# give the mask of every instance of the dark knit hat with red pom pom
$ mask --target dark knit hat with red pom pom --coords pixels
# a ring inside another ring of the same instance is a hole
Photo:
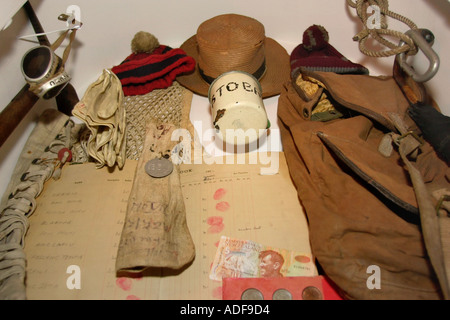
[[[313,25],[307,28],[303,34],[302,44],[298,45],[292,52],[290,57],[291,67],[291,74],[292,76],[297,73],[300,68],[313,71],[320,71],[333,72],[341,74],[369,74],[368,69],[361,65],[351,62],[340,53],[331,45],[329,43],[329,35],[327,31],[323,26],[317,25]]]
[[[196,61],[191,57],[186,55],[185,51],[178,48],[174,49],[168,46],[160,45],[157,39],[150,33],[141,31],[136,34],[131,43],[132,54],[127,57],[121,64],[112,68],[111,71],[115,73],[121,82],[123,90],[125,96],[138,95],[142,95],[150,92],[156,89],[165,89],[172,85],[177,76],[194,71]]]

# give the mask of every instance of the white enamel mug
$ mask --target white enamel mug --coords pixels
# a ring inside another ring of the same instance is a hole
[[[237,145],[249,144],[258,140],[265,132],[269,126],[267,114],[263,103],[261,86],[258,80],[253,76],[245,72],[239,71],[230,71],[221,75],[212,82],[209,88],[208,96],[211,108],[212,108],[213,124],[219,137],[226,143]]]

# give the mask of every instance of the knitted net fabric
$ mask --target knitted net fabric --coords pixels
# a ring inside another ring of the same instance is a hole
[[[171,86],[165,89],[156,89],[149,93],[143,95],[129,96],[124,97],[123,103],[125,107],[127,115],[127,146],[126,155],[127,159],[138,160],[142,152],[144,142],[146,133],[146,126],[148,122],[163,123],[170,123],[178,127],[181,127],[185,117],[189,117],[189,114],[183,114],[185,89],[175,81]]]

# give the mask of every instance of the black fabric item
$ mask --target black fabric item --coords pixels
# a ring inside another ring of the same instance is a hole
[[[408,108],[408,113],[422,131],[424,139],[428,141],[432,145],[439,156],[449,164],[450,162],[450,118],[444,115],[430,105],[421,103],[413,104]]]

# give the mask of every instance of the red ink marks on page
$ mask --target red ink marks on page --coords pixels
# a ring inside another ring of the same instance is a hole
[[[230,207],[229,203],[225,201],[222,201],[216,204],[216,210],[223,212],[227,211]]]
[[[207,219],[207,224],[212,225],[210,226],[214,225],[218,225],[223,223],[223,218],[218,216],[212,216]]]
[[[129,291],[131,289],[132,285],[132,280],[128,278],[122,277],[120,277],[116,279],[116,285],[120,288],[125,291]]]
[[[215,199],[213,200],[218,200],[222,198],[226,193],[228,191],[224,190],[226,189],[220,188],[216,190],[213,197]]]
[[[208,233],[220,233],[224,228],[224,224],[219,224],[221,225],[214,225],[210,227],[209,226]]]
[[[212,216],[207,219],[207,223],[210,227],[208,229],[208,233],[219,233],[224,229],[223,218],[221,217],[216,216]]]
[[[126,300],[141,300],[138,296],[134,295],[128,295],[126,298]]]

